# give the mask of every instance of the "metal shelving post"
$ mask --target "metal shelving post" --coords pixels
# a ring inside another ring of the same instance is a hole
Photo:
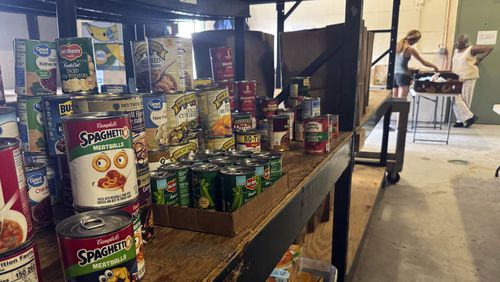
[[[76,0],[57,0],[56,9],[56,16],[58,23],[58,33],[60,38],[67,37],[77,37],[77,28],[76,5]]]

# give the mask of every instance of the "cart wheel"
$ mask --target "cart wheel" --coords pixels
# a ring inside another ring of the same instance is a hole
[[[399,173],[395,172],[387,172],[386,178],[388,182],[392,184],[396,184],[398,181],[399,183],[400,177]]]

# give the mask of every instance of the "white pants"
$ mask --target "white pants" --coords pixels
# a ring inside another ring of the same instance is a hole
[[[470,107],[474,91],[475,84],[477,79],[463,80],[462,94],[455,97],[455,102],[453,106],[454,113],[457,121],[457,123],[461,123],[473,117],[473,113],[470,111]]]

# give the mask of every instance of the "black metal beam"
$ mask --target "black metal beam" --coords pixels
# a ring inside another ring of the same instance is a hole
[[[369,30],[369,32],[376,33],[390,33],[391,31],[391,29],[379,29],[377,30]]]
[[[40,35],[38,21],[38,16],[33,14],[26,14],[25,16],[26,18],[28,34],[29,39],[40,40]]]
[[[277,17],[277,32],[276,36],[277,40],[277,52],[276,73],[275,84],[276,88],[281,88],[282,86],[282,65],[283,67],[282,60],[282,50],[281,33],[284,32],[284,25],[286,17],[284,12],[285,8],[285,7],[284,3],[278,3],[280,2],[276,3]]]
[[[285,15],[284,20],[286,20],[295,10],[302,2],[302,0],[297,0],[287,13]],[[284,5],[283,2],[282,4]]]
[[[395,52],[397,41],[398,28],[399,18],[400,4],[401,0],[393,0],[392,15],[391,31],[390,48],[391,51],[389,55],[388,75],[387,84],[387,88],[392,90],[393,84],[394,67],[395,57]]]
[[[56,11],[57,15],[58,27],[58,33],[60,38],[69,37],[77,37],[76,12],[76,0],[57,0]]]
[[[135,24],[135,40],[137,41],[141,41],[145,40],[146,36],[145,24]]]
[[[245,21],[246,19],[242,17],[237,17],[239,18],[235,18],[235,47],[234,53],[235,57],[235,80],[245,80]]]
[[[387,49],[384,53],[379,56],[376,60],[371,63],[371,66],[374,66],[375,65],[381,60],[388,54],[389,54],[391,50],[389,49]]]
[[[132,24],[124,24],[122,25],[123,37],[123,42],[125,62],[126,80],[126,82],[129,86],[131,81],[134,79],[133,56],[130,43],[131,41],[135,41],[135,26]],[[132,92],[132,89],[128,90]]]

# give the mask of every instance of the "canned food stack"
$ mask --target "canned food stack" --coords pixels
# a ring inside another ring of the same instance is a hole
[[[299,105],[301,101],[301,97],[308,97],[309,95],[310,83],[310,77],[292,77],[290,81],[290,93],[289,97],[287,101],[287,106],[290,107],[295,107]]]
[[[209,50],[211,61],[212,76],[216,85],[220,87],[227,87],[229,94],[231,112],[237,109],[235,92],[234,91],[234,72],[233,65],[232,48],[225,46],[210,48]]]

